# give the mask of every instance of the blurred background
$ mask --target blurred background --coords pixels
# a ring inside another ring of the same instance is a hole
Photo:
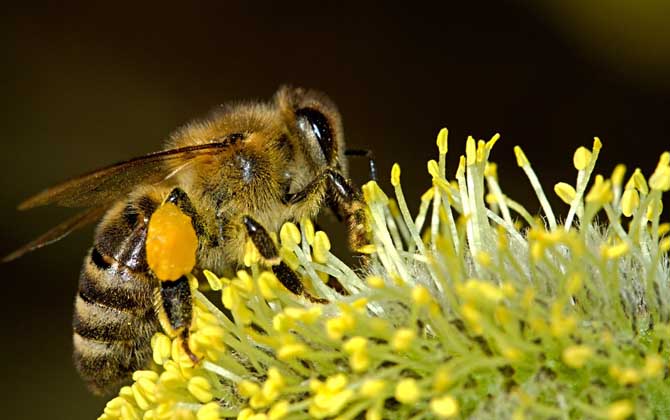
[[[269,99],[280,84],[287,83],[324,90],[341,108],[349,147],[374,149],[383,186],[389,191],[388,174],[393,162],[402,163],[404,188],[413,206],[430,182],[424,162],[436,156],[435,137],[441,126],[450,128],[449,174],[453,174],[467,134],[487,140],[497,131],[503,138],[494,150],[503,188],[534,211],[539,207],[513,157],[513,145],[522,145],[551,197],[553,184],[561,180],[575,183],[571,152],[580,145],[591,145],[595,135],[605,143],[598,169],[607,175],[621,161],[650,175],[661,152],[670,148],[670,32],[666,20],[670,10],[667,2],[590,1],[564,0],[560,2],[521,2],[507,1],[443,2],[437,9],[412,2],[414,7],[314,2],[258,2],[179,6],[133,4],[107,9],[86,2],[8,9],[1,16],[6,64],[1,67],[3,91],[0,207],[3,238],[0,251],[4,255],[72,213],[65,209],[39,209],[19,215],[14,206],[33,192],[85,171],[159,149],[164,138],[176,127],[227,100]],[[4,418],[42,418],[91,419],[99,415],[106,400],[91,396],[82,385],[71,363],[71,309],[82,258],[91,241],[91,229],[86,229],[57,244],[0,267],[4,298],[2,302],[4,379],[0,383]],[[352,162],[352,176],[360,186],[367,178],[366,162]],[[554,200],[560,213],[566,208]],[[347,254],[342,244],[336,253]]]

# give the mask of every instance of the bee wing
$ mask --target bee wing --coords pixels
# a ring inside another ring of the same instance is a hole
[[[10,254],[2,258],[1,262],[4,263],[11,261],[20,257],[27,253],[55,242],[63,238],[75,230],[94,222],[103,216],[109,206],[105,205],[91,208],[79,213],[56,226],[32,241],[21,247]]]
[[[229,146],[229,142],[224,141],[161,151],[135,158],[106,167],[75,178],[45,190],[27,199],[18,206],[19,210],[24,210],[40,206],[51,204],[67,207],[89,207],[109,203],[130,192],[135,185],[142,184],[151,184],[159,182],[172,175],[194,159],[210,156],[220,153]]]

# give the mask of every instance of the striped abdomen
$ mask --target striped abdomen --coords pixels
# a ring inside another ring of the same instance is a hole
[[[148,270],[145,253],[146,225],[153,208],[138,208],[134,206],[119,204],[111,209],[97,229],[93,248],[86,257],[80,276],[78,292],[75,301],[73,324],[74,362],[80,374],[94,393],[103,393],[113,391],[120,385],[130,379],[132,372],[147,365],[151,356],[150,338],[160,328],[153,304],[157,283],[153,277],[147,274]],[[155,207],[151,201],[143,200],[145,207],[148,203]]]

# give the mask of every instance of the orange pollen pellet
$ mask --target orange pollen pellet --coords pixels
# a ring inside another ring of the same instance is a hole
[[[147,262],[149,266],[159,280],[164,281],[177,280],[183,275],[191,272],[196,262],[196,253],[198,246],[198,240],[189,216],[185,215],[177,206],[171,203],[165,203],[152,214],[148,228],[146,243]]]

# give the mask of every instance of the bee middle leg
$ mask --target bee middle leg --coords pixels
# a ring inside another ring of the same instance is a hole
[[[264,261],[270,265],[272,270],[282,284],[291,292],[296,295],[302,295],[311,301],[317,303],[328,303],[326,299],[316,297],[312,295],[305,289],[303,284],[297,275],[285,262],[281,261],[277,248],[265,228],[249,216],[244,216],[242,220],[249,236],[261,255]]]

